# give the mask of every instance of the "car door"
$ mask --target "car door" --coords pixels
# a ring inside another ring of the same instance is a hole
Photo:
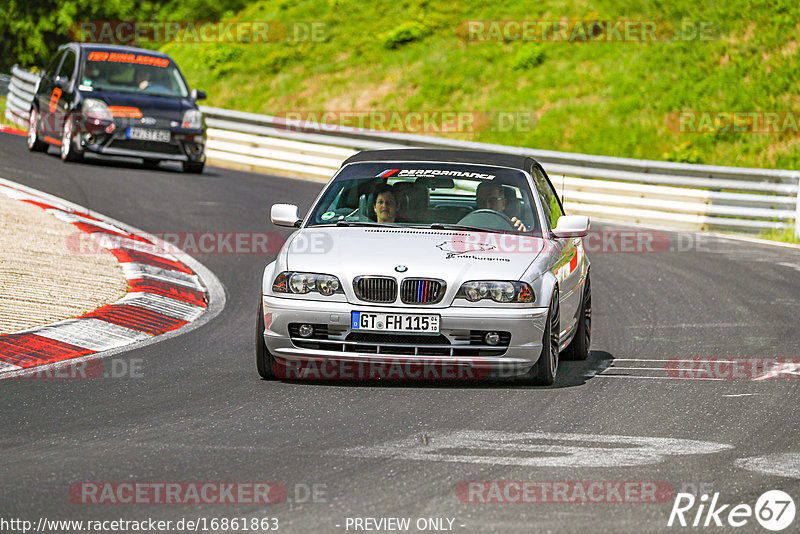
[[[53,87],[48,105],[48,112],[55,115],[55,120],[52,121],[53,125],[57,127],[59,135],[63,124],[63,123],[69,112],[75,97],[74,84],[77,67],[77,56],[74,50],[70,49],[66,49],[61,63],[55,77],[53,79]]]
[[[560,324],[563,336],[570,336],[577,323],[577,319],[581,302],[582,288],[582,279],[581,265],[583,258],[583,247],[582,238],[562,238],[551,240],[557,244],[559,254],[558,259],[552,268],[552,272],[556,276],[559,285],[561,310]],[[549,224],[550,229],[555,228],[558,220],[564,213],[563,208],[556,192],[547,178],[538,169],[534,174],[534,179],[544,212],[545,218]]]
[[[54,85],[53,81],[60,67],[66,51],[62,49],[58,52],[42,75],[40,79],[36,95],[36,107],[39,117],[39,129],[42,136],[51,136],[55,133],[56,127],[52,124],[53,120],[50,111],[50,102],[54,95]]]

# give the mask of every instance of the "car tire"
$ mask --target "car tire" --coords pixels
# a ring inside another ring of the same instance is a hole
[[[552,295],[544,330],[542,345],[542,353],[537,361],[523,378],[523,382],[535,385],[549,386],[553,384],[555,380],[558,368],[559,360],[559,346],[560,320],[559,315],[560,305],[557,290]]]
[[[256,363],[258,372],[262,379],[267,380],[271,380],[275,378],[274,368],[275,364],[275,360],[271,353],[267,350],[263,336],[265,329],[263,309],[263,304],[259,302],[257,317],[255,343]]]
[[[205,163],[203,162],[200,163],[184,161],[182,164],[184,173],[196,174],[200,174],[203,172]]]
[[[69,162],[74,162],[82,159],[82,154],[75,145],[75,136],[73,131],[74,123],[72,117],[67,117],[64,123],[62,131],[60,153],[62,161]]]
[[[587,275],[584,285],[584,291],[582,297],[581,306],[577,328],[574,338],[566,349],[563,355],[563,359],[570,360],[585,360],[589,357],[591,337],[591,292],[590,279]]]
[[[29,117],[29,127],[27,137],[27,144],[29,151],[38,152],[47,152],[48,146],[46,143],[39,139],[39,121],[38,112],[32,108]]]

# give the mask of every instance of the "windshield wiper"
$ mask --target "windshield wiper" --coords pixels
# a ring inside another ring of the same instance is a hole
[[[479,231],[480,232],[503,232],[501,231],[472,226],[466,225],[453,224],[437,223],[433,223],[427,226],[427,227],[432,229],[449,230]]]
[[[338,221],[336,226],[356,226],[377,227],[381,227],[402,228],[403,225],[391,223],[383,223],[367,221]]]
[[[334,223],[320,224],[310,225],[309,228],[324,227],[338,226],[339,227],[362,226],[367,227],[394,227],[392,228],[404,227],[401,225],[389,223],[382,223],[367,221],[351,221],[341,220]]]
[[[532,230],[527,232],[520,232],[514,229],[505,230],[495,229],[465,225],[438,223],[433,223],[429,225],[422,225],[418,227],[436,229],[470,231],[475,231],[485,233],[494,233],[507,234],[524,235],[537,234],[541,235],[541,233],[536,230]]]

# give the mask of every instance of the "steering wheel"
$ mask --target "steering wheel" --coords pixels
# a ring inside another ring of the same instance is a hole
[[[464,216],[457,224],[464,225],[482,227],[497,230],[515,230],[515,226],[508,216],[498,211],[489,209],[478,209]]]

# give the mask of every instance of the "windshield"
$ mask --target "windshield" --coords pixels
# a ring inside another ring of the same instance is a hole
[[[183,78],[175,65],[168,59],[154,56],[103,52],[91,52],[84,62],[80,79],[82,88],[96,90],[170,97],[187,97],[189,93]]]
[[[376,224],[408,226],[451,227],[502,232],[541,232],[536,209],[525,174],[519,170],[462,164],[414,163],[361,163],[348,166],[339,174],[312,211],[307,226],[361,224]]]

